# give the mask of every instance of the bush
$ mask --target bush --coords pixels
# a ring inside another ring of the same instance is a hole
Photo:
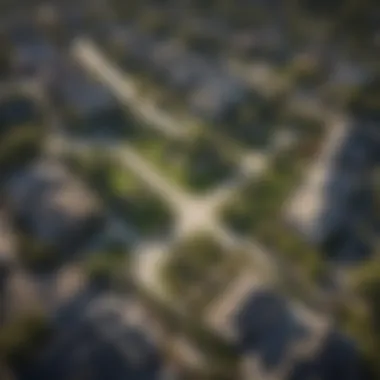
[[[137,22],[140,28],[145,32],[151,34],[160,35],[164,35],[170,31],[170,21],[164,13],[151,9],[153,10],[144,10],[138,18]]]
[[[127,277],[127,273],[126,271],[127,267],[128,253],[119,246],[111,246],[108,251],[94,254],[85,262],[84,267],[86,273],[92,283],[101,287],[106,287],[112,284],[117,285],[119,280]]]
[[[208,275],[210,270],[220,263],[223,258],[223,252],[219,244],[207,235],[200,234],[192,237],[180,243],[174,248],[169,261],[165,265],[162,275],[164,282],[167,286],[170,293],[175,296],[185,297],[193,288],[201,285]]]
[[[376,118],[376,119],[380,117],[380,92],[379,88],[380,82],[380,76],[378,75],[368,84],[363,85],[361,89],[358,90],[352,98],[348,106],[349,111],[355,116],[363,118]]]
[[[32,359],[38,349],[42,347],[49,337],[51,333],[51,328],[44,315],[32,314],[17,318],[8,323],[0,329],[0,355],[9,366],[19,368]]]
[[[20,259],[25,266],[30,269],[34,271],[41,272],[45,272],[53,269],[59,262],[60,258],[58,254],[55,249],[48,244],[41,241],[30,234],[20,231],[17,238],[18,243],[19,255]]]
[[[102,256],[97,255],[86,262],[85,266],[85,270],[91,282],[97,285],[108,285],[113,277],[115,268],[114,264],[107,256],[101,255]]]
[[[201,140],[193,143],[187,153],[187,158],[184,170],[187,174],[187,184],[193,189],[202,191],[222,180],[226,179],[232,172],[233,168],[231,164],[225,160],[221,153],[216,146],[205,140]]]
[[[11,131],[1,136],[0,143],[0,170],[12,170],[16,167],[29,161],[40,153],[41,149],[41,144],[43,140],[43,129],[39,126],[31,124],[26,124],[26,125],[14,127]]]

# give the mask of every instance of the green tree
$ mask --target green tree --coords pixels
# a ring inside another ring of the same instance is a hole
[[[341,318],[349,333],[355,337],[358,342],[366,360],[374,373],[377,379],[380,375],[380,364],[378,360],[378,354],[380,351],[380,262],[376,260],[365,264],[358,269],[354,271],[351,278],[354,292],[361,297],[357,302],[351,301],[345,303],[343,314]]]
[[[44,127],[32,124],[27,124],[25,125],[13,127],[8,133],[2,135],[0,141],[0,170],[10,170],[20,165],[24,164],[39,154],[41,150],[41,146],[44,136]]]
[[[87,259],[84,264],[84,269],[90,281],[94,284],[101,287],[107,287],[111,286],[116,287],[125,285],[128,280],[129,275],[128,271],[129,265],[129,253],[127,247],[123,244],[114,243],[110,245],[102,252],[96,252]]]
[[[12,367],[20,368],[22,365],[31,360],[48,339],[52,331],[48,321],[43,314],[27,314],[29,315],[20,316],[5,324],[0,330],[0,358],[1,358]]]

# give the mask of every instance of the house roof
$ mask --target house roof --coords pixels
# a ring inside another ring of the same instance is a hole
[[[98,295],[91,299],[89,303],[83,303],[82,295],[78,295],[76,299],[69,301],[61,312],[65,313],[79,305],[80,309],[79,315],[73,318],[80,318],[81,325],[76,334],[61,344],[53,344],[54,350],[48,349],[49,353],[34,370],[33,378],[53,378],[57,380],[70,380],[74,374],[80,374],[81,379],[102,380],[106,379],[119,380],[159,380],[163,367],[160,354],[155,344],[149,337],[150,324],[144,325],[143,319],[133,322],[134,300],[118,296],[110,292],[102,295]]]
[[[40,159],[22,171],[14,174],[7,183],[7,193],[13,211],[26,217],[37,236],[52,243],[57,243],[54,239],[60,239],[72,233],[77,234],[82,225],[92,217],[100,214],[101,210],[100,205],[96,197],[58,161]]]
[[[215,75],[204,82],[201,82],[199,86],[191,93],[190,102],[191,106],[195,113],[199,113],[208,118],[212,119],[221,117],[223,112],[227,111],[230,106],[234,106],[241,100],[244,95],[244,88],[240,87],[238,83],[231,78],[225,77],[221,75]]]
[[[55,81],[59,91],[67,104],[85,113],[89,113],[113,106],[115,101],[110,91],[105,87],[93,80],[84,72],[81,69],[71,62],[66,62],[61,67],[57,74],[56,80]]]

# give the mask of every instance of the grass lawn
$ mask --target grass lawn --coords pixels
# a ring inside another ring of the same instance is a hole
[[[109,156],[100,152],[95,151],[91,155],[84,157],[74,157],[75,162],[71,163],[71,167],[75,168],[76,172],[85,178],[105,201],[114,213],[118,215],[138,233],[144,236],[158,235],[168,232],[172,225],[173,221],[173,216],[166,204],[148,189],[140,180],[136,175],[122,167]]]
[[[145,185],[141,182],[131,173],[116,165],[108,172],[108,186],[111,196],[111,204],[115,212],[123,218],[128,223],[135,227],[138,233],[146,236],[155,235],[159,235],[169,231],[172,226],[173,221],[173,217],[167,205],[153,193],[147,189]]]
[[[174,296],[186,297],[193,286],[196,286],[207,277],[210,270],[223,259],[223,251],[218,243],[208,236],[201,235],[199,236],[194,236],[180,243],[174,248],[169,261],[162,272],[163,280],[167,285],[169,292]]]
[[[241,270],[242,266],[246,265],[245,256],[242,252],[235,252],[230,255],[218,243],[208,236],[202,235],[198,235],[190,238],[176,246],[171,254],[170,258],[162,272],[162,278],[169,295],[175,303],[185,310],[187,314],[196,317],[201,317],[205,307],[223,292],[226,286]]]
[[[175,141],[166,139],[153,133],[146,134],[140,138],[135,139],[133,146],[145,157],[169,180],[187,190],[197,193],[211,189],[233,174],[234,166],[224,157],[215,144],[208,140],[202,139],[186,142]]]
[[[286,198],[297,183],[301,172],[300,163],[295,160],[289,155],[282,155],[277,158],[272,166],[259,181],[256,180],[246,186],[234,200],[227,205],[223,213],[223,217],[228,226],[238,233],[243,234],[253,233],[260,224],[277,216],[277,214]]]
[[[254,237],[274,252],[278,253],[295,264],[305,272],[310,279],[317,280],[324,270],[322,253],[315,247],[309,244],[286,224],[282,216],[283,204],[302,178],[307,162],[310,158],[305,152],[301,143],[300,146],[284,154],[278,156],[271,167],[261,180],[250,184],[225,208],[223,216],[225,223],[238,234]]]
[[[41,113],[34,101],[23,95],[14,95],[0,102],[0,171],[14,170],[18,166],[27,162],[39,154],[46,130],[44,121]]]

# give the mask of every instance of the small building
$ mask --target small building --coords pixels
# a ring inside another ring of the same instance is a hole
[[[329,79],[330,83],[337,86],[341,86],[345,88],[352,86],[353,87],[357,87],[364,84],[368,79],[368,74],[366,70],[358,64],[353,63],[346,60],[335,60]]]
[[[94,114],[98,115],[105,111],[114,109],[116,106],[116,102],[111,92],[104,86],[94,80],[78,66],[72,61],[67,60],[58,65],[51,81],[51,87],[58,102],[79,117],[85,119]]]
[[[245,88],[236,81],[223,75],[214,75],[201,82],[190,95],[189,100],[190,109],[198,116],[211,121],[222,121],[229,114],[234,111],[239,104],[243,101],[246,94]]]
[[[183,56],[176,65],[173,65],[173,69],[170,76],[169,83],[172,87],[181,91],[187,91],[194,87],[200,81],[199,70],[199,65],[197,65],[197,61],[194,57],[190,56],[189,57]]]
[[[8,32],[13,46],[12,60],[16,73],[28,76],[43,73],[58,62],[59,58],[59,54],[58,51],[38,29],[31,19],[27,20],[20,20],[19,24],[15,21],[14,25],[11,25]]]
[[[147,69],[152,67],[152,55],[156,42],[152,37],[143,33],[134,27],[128,27],[117,25],[110,31],[109,35],[110,43],[116,44],[116,45],[121,51],[124,50],[125,59],[130,61],[136,64],[140,64],[142,69],[143,68]]]
[[[287,44],[284,36],[278,28],[274,27],[267,27],[263,28],[252,28],[237,32],[231,34],[228,40],[231,49],[240,54],[249,57],[254,57],[271,60],[285,56],[284,52]]]
[[[325,347],[331,333],[331,325],[329,319],[282,295],[275,289],[247,270],[242,272],[226,289],[216,302],[212,302],[204,318],[207,325],[226,340],[237,346],[241,354],[240,379],[252,379],[289,380],[297,368],[297,374],[302,363],[310,363],[308,369],[312,375],[319,375],[325,360],[320,352]],[[328,370],[331,376],[332,370],[330,366]],[[318,361],[319,368],[313,361]]]
[[[243,356],[243,371],[247,374],[246,378],[252,377],[275,379],[287,379],[294,367],[299,361],[312,359],[318,350],[329,331],[329,323],[325,318],[316,315],[298,304],[294,304],[269,289],[263,289],[248,296],[241,306],[236,312],[233,321],[238,333],[238,340]]]
[[[157,42],[152,53],[152,71],[166,81],[168,85],[179,91],[187,91],[194,88],[198,83],[211,76],[215,73],[215,67],[213,67],[201,56],[188,51],[185,48],[178,40],[170,40],[162,42]]]
[[[153,70],[161,71],[165,71],[169,72],[174,66],[184,55],[183,47],[179,44],[174,41],[170,41],[156,42],[152,47],[151,54],[151,62]]]
[[[90,233],[97,229],[102,219],[102,209],[98,200],[91,192],[60,163],[52,159],[46,160],[42,158],[20,171],[15,173],[8,181],[6,185],[6,194],[11,211],[15,216],[17,221],[34,236],[45,243],[54,247],[63,252],[77,248],[78,242],[83,242]]]
[[[136,311],[134,301],[111,293],[107,293],[100,295],[95,295],[85,303],[80,295],[75,299],[68,302],[64,309],[59,312],[63,315],[69,314],[73,319],[72,323],[79,327],[74,334],[61,345],[58,339],[51,342],[54,349],[46,348],[50,355],[44,355],[40,361],[30,369],[31,378],[65,380],[76,378],[83,380],[102,380],[106,379],[119,380],[161,380],[164,368],[163,359],[154,340],[149,334],[150,328],[149,324],[144,325],[144,320],[139,320],[133,315]],[[63,323],[61,332],[64,337],[66,333],[70,334],[70,327]]]
[[[210,17],[198,17],[196,18],[190,18],[189,20],[185,19],[185,28],[189,28],[190,32],[195,33],[201,36],[205,36],[214,40],[217,41],[223,40],[228,37],[231,32],[231,28],[225,23],[219,19],[215,17],[214,18]]]

